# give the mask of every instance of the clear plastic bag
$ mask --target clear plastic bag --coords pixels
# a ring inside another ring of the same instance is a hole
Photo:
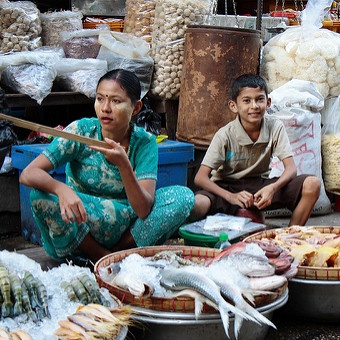
[[[263,49],[260,74],[266,79],[268,86],[270,92],[286,83],[294,78],[313,82],[317,85],[318,89],[324,98],[331,96],[336,96],[340,94],[340,79],[338,75],[340,72],[340,35],[327,29],[321,29],[324,10],[333,1],[327,0],[309,0],[305,9],[302,13],[302,21],[301,26],[294,26],[281,33],[269,40]]]
[[[36,5],[30,1],[17,1],[13,2],[5,1],[0,1],[0,52],[3,53],[25,51],[30,51],[42,46],[41,35],[40,37],[42,28],[39,15],[40,13]]]

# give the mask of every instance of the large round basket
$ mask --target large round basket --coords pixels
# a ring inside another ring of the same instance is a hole
[[[113,263],[121,262],[126,257],[131,254],[136,253],[144,257],[151,257],[162,251],[176,251],[180,250],[182,253],[182,257],[198,263],[203,263],[213,258],[221,251],[217,249],[201,247],[177,246],[152,246],[130,249],[110,254],[102,258],[95,264],[94,273],[98,282],[99,286],[107,288],[111,294],[115,296],[124,303],[143,308],[161,311],[170,312],[193,313],[195,310],[195,303],[193,298],[189,297],[166,298],[160,297],[154,297],[140,298],[135,296],[128,291],[102,279],[100,275],[101,269],[105,269]],[[283,286],[273,291],[272,294],[263,294],[255,296],[255,303],[256,307],[262,306],[271,303],[280,297],[286,290],[288,285],[284,284]],[[205,304],[202,313],[216,313],[216,310]]]
[[[298,266],[298,272],[294,278],[313,280],[329,280],[333,281],[336,280],[340,280],[340,268],[328,267],[320,267],[302,266]],[[288,228],[280,228],[276,229],[271,229],[264,231],[259,232],[247,237],[242,241],[246,242],[250,242],[254,240],[260,240],[264,238],[269,239],[274,239],[278,234],[286,232]],[[340,226],[308,226],[308,228],[312,228],[322,233],[333,233],[340,236]]]

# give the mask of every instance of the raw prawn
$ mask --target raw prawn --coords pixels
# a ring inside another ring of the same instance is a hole
[[[13,306],[13,305],[11,301],[10,282],[9,274],[7,269],[3,263],[0,263],[0,289],[3,297],[2,310],[1,308],[2,313],[2,317],[6,317],[10,316],[11,310]]]
[[[72,285],[76,295],[82,304],[87,305],[89,302],[89,297],[87,293],[85,288],[79,279],[76,278],[71,281],[71,285]]]
[[[47,318],[51,319],[51,317],[48,306],[48,298],[47,291],[45,286],[41,281],[40,279],[36,278],[36,289],[38,298],[42,306],[44,314],[44,316],[49,317]]]
[[[79,300],[74,290],[72,285],[69,283],[65,281],[62,281],[60,285],[63,290],[65,291],[67,295],[70,300],[70,301],[79,302]]]
[[[13,308],[13,315],[15,316],[19,315],[23,312],[22,297],[22,292],[20,280],[18,276],[15,272],[13,272],[9,274],[11,292],[15,302]]]
[[[23,308],[24,310],[32,321],[37,322],[38,320],[36,315],[31,306],[31,304],[28,291],[26,286],[22,281],[21,285],[22,295],[22,300]]]

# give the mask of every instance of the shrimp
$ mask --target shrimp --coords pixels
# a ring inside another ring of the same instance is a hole
[[[26,286],[30,300],[32,309],[35,310],[38,319],[41,319],[41,307],[38,296],[37,295],[37,284],[36,280],[30,272],[26,271],[25,270],[23,281]]]
[[[21,286],[22,296],[22,300],[23,308],[24,310],[32,321],[36,322],[38,321],[37,317],[35,313],[32,309],[30,300],[29,296],[28,291],[25,284],[22,281]]]
[[[15,272],[13,272],[9,274],[11,292],[15,302],[14,304],[13,311],[13,315],[16,316],[22,314],[23,310],[22,299],[22,292],[20,280],[18,276]]]
[[[91,299],[91,302],[96,303],[100,303],[100,295],[99,288],[95,281],[91,279],[88,275],[84,274],[78,278],[79,280],[83,285],[89,294]]]
[[[72,285],[75,292],[78,298],[82,304],[87,305],[89,302],[89,297],[84,286],[83,285],[80,280],[75,278],[71,281],[71,285]]]
[[[13,306],[11,299],[10,284],[9,274],[7,269],[4,264],[0,262],[0,288],[2,295],[3,299],[2,308],[2,317],[6,317],[10,316],[11,310]]]
[[[41,281],[40,279],[36,278],[36,289],[38,298],[42,306],[45,316],[51,319],[51,317],[48,306],[48,298],[47,291],[45,286]]]
[[[69,283],[65,281],[62,281],[60,285],[63,290],[65,291],[67,295],[70,300],[75,302],[79,302],[79,300],[74,290],[72,285]]]

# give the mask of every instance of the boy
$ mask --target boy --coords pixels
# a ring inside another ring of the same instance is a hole
[[[207,151],[200,167],[195,177],[195,184],[204,190],[197,191],[195,195],[195,204],[190,216],[190,220],[199,220],[219,212],[232,215],[236,214],[239,208],[270,210],[285,207],[292,211],[289,225],[305,225],[319,196],[320,190],[320,181],[316,176],[308,175],[297,175],[292,149],[284,125],[278,118],[265,116],[266,110],[270,107],[271,101],[268,97],[268,90],[264,79],[257,75],[251,74],[245,74],[236,79],[231,87],[232,98],[228,103],[229,107],[237,116],[234,120],[223,127],[216,133]],[[280,177],[269,179],[271,156],[276,156],[283,162],[284,170]]]

